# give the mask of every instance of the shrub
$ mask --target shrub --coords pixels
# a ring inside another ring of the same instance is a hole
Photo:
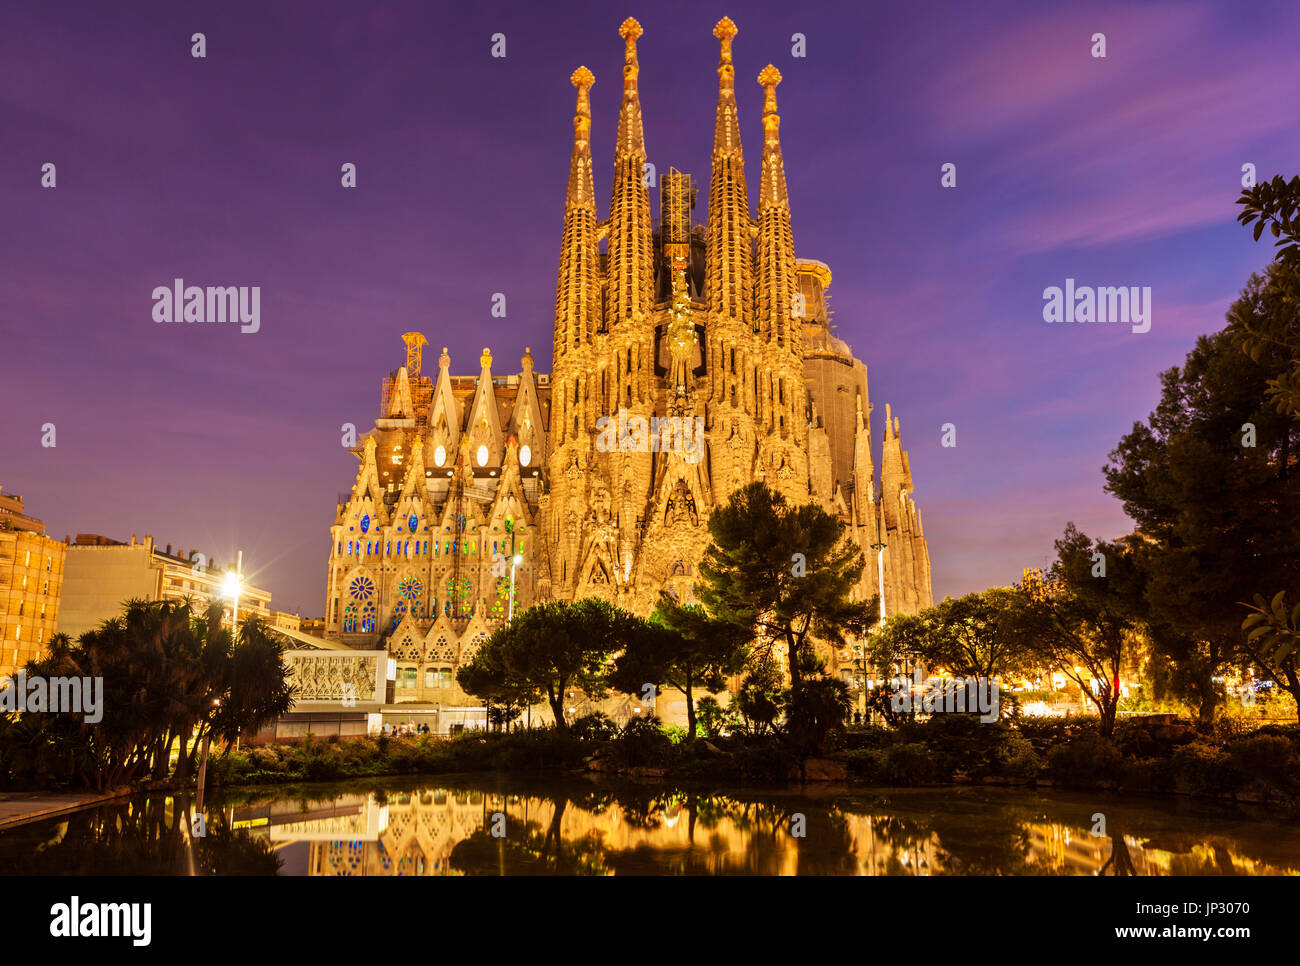
[[[1038,753],[1044,754],[1053,746],[1099,733],[1099,718],[1093,715],[1062,718],[1037,718],[1021,717],[1015,726],[1017,731],[1031,742]]]
[[[595,712],[577,719],[570,724],[569,731],[573,738],[580,741],[605,741],[612,740],[618,736],[619,730],[617,725],[606,715],[600,712]]]
[[[1120,785],[1126,792],[1166,792],[1173,789],[1174,783],[1172,761],[1168,758],[1127,758],[1121,763],[1120,774]]]
[[[1052,778],[1064,785],[1081,788],[1092,788],[1115,781],[1119,778],[1122,759],[1121,753],[1114,743],[1099,735],[1091,734],[1048,748],[1047,758]]]
[[[671,739],[662,731],[658,717],[651,715],[643,718],[634,718],[628,721],[615,743],[618,756],[622,764],[629,767],[646,766],[658,766],[666,763],[671,756],[672,746]]]
[[[723,708],[715,697],[707,696],[700,699],[697,703],[697,727],[702,728],[706,736],[710,738],[716,738],[720,736],[729,716],[729,710]]]
[[[1241,776],[1235,767],[1230,755],[1216,747],[1197,741],[1176,749],[1171,760],[1174,783],[1177,790],[1196,794],[1223,795],[1234,791],[1241,783]]]
[[[1007,735],[997,751],[998,770],[1001,775],[1011,778],[1031,780],[1037,777],[1046,767],[1046,763],[1041,756],[1036,753],[1030,740],[1018,735]]]
[[[906,742],[889,749],[885,754],[880,778],[885,783],[904,786],[928,784],[950,780],[952,771],[944,757],[924,744],[917,742]]]
[[[1227,750],[1233,769],[1245,780],[1260,780],[1281,787],[1287,787],[1293,782],[1296,774],[1293,745],[1287,738],[1280,735],[1258,734],[1229,743]]]

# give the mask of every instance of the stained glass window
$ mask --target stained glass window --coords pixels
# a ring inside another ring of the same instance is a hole
[[[444,607],[444,612],[449,616],[454,614],[453,606],[456,605],[456,613],[462,616],[468,615],[472,591],[471,582],[468,577],[463,577],[457,593],[454,578],[448,578],[445,585],[446,593]]]

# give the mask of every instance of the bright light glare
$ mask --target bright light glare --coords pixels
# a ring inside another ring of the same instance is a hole
[[[232,571],[226,573],[222,586],[223,594],[228,598],[234,599],[238,596],[242,587],[242,578],[236,573]]]

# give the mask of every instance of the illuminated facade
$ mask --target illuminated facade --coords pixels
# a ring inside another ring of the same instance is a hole
[[[623,23],[624,67],[609,216],[599,218],[590,147],[592,73],[583,66],[570,77],[578,93],[553,324],[553,374],[537,374],[526,349],[518,374],[493,375],[493,354],[484,348],[477,377],[453,377],[445,348],[435,377],[423,374],[423,334],[406,333],[406,362],[381,383],[381,417],[355,450],[361,464],[353,488],[341,497],[331,532],[325,636],[359,648],[385,645],[398,667],[397,700],[463,703],[452,673],[508,615],[513,557],[516,610],[539,600],[601,596],[640,613],[650,612],[662,590],[691,600],[711,510],[752,480],[763,480],[794,503],[816,501],[843,519],[860,546],[885,543],[883,588],[872,551],[858,592],[863,600],[883,589],[886,613],[915,611],[932,603],[929,557],[896,416],[887,409],[878,475],[874,463],[866,367],[832,331],[827,294],[832,272],[823,262],[796,258],[776,96],[781,74],[770,65],[760,73],[764,138],[756,212],[750,212],[730,47],[738,29],[725,17],[713,31],[720,42],[719,85],[706,225],[693,224],[694,181],[672,168],[659,179],[660,228],[652,228],[636,43],[642,28],[631,18]]]
[[[28,662],[42,656],[59,620],[65,559],[65,545],[44,535],[44,523],[25,514],[22,496],[0,494],[0,676],[10,675]]]

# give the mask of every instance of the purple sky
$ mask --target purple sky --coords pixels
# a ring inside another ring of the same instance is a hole
[[[642,21],[640,85],[650,161],[692,172],[706,192],[716,90],[714,22],[727,13],[740,25],[734,60],[752,199],[756,194],[763,64],[775,62],[797,251],[831,265],[837,329],[869,367],[878,436],[886,401],[898,412],[931,547],[936,598],[1018,579],[1022,567],[1044,563],[1067,520],[1108,538],[1129,529],[1119,506],[1101,490],[1105,454],[1157,399],[1157,372],[1180,361],[1197,335],[1222,327],[1224,309],[1270,251],[1233,222],[1243,163],[1291,176],[1300,162],[1295,3],[951,4],[656,3],[650,4],[106,3],[8,6],[0,38],[0,486],[22,495],[52,533],[144,534],[229,561],[236,546],[275,607],[320,616],[335,495],[352,484],[356,460],[339,446],[341,423],[372,424],[382,375],[403,362],[402,332],[417,329],[451,352],[454,372],[475,374],[481,347],[492,346],[497,372],[516,371],[525,344],[547,372],[574,95],[567,76],[581,63],[595,72],[593,145],[602,215],[609,195],[625,15]],[[261,285],[262,331],[153,323],[151,291],[178,276],[195,285]],[[1082,284],[1152,286],[1153,330],[1044,324],[1042,290],[1069,277]],[[358,164],[358,189],[339,187],[342,162]],[[942,163],[958,164],[958,188],[939,187]],[[491,293],[507,293],[508,318],[491,318]],[[192,32],[207,34],[207,59],[190,57]],[[57,164],[57,188],[39,187],[42,163]],[[1106,33],[1107,59],[1090,57],[1092,33]],[[943,423],[957,424],[957,448],[939,446]],[[490,57],[490,36],[506,34],[507,58]],[[792,33],[807,35],[807,58],[791,57]],[[57,425],[57,447],[39,445],[45,422]]]

